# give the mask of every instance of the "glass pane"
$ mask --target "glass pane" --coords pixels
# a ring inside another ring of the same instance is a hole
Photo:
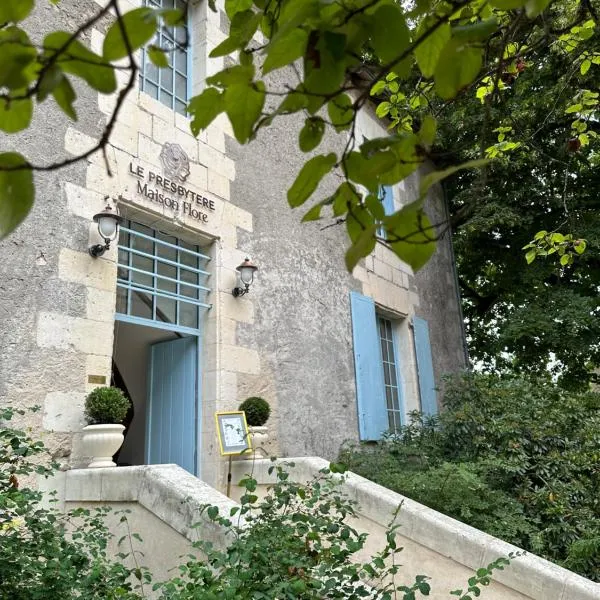
[[[149,319],[153,319],[152,310],[152,297],[148,294],[142,292],[132,291],[131,294],[131,315]]]
[[[177,268],[173,266],[165,264],[159,262],[157,266],[157,270],[158,274],[168,277],[172,279],[177,279]],[[177,285],[175,282],[158,278],[157,279],[157,285],[158,289],[164,290],[175,293],[177,292]]]
[[[390,368],[390,376],[391,374],[390,383],[395,387],[397,387],[397,381],[395,363],[391,363]]]
[[[180,281],[193,284],[199,284],[199,274],[189,270],[185,268],[180,268]]]
[[[388,411],[393,409],[393,404],[392,400],[391,389],[388,387],[385,388],[386,396],[386,403]]]
[[[148,258],[136,255],[133,255],[132,264],[134,268],[153,273],[154,263],[153,259]],[[145,286],[154,287],[153,276],[145,273],[140,273],[136,271],[131,271],[131,279],[133,282],[141,284]]]
[[[381,346],[382,358],[383,362],[387,362],[388,361],[387,344],[385,340],[381,339]]]
[[[152,63],[147,57],[144,66],[145,67],[144,76],[146,80],[154,83],[158,83],[158,67]]]
[[[164,322],[171,323],[176,323],[176,301],[166,298],[161,297],[157,297],[156,302],[156,316],[157,320]]]
[[[187,52],[182,48],[177,48],[175,51],[175,65],[178,71],[181,71],[185,75],[187,72]]]
[[[160,91],[160,101],[164,104],[169,107],[173,107],[173,96],[162,89]]]
[[[189,35],[188,28],[182,25],[175,28],[175,39],[178,44],[186,48],[189,44]]]
[[[161,69],[161,87],[170,92],[172,92],[173,88],[173,69],[169,68]]]
[[[158,256],[165,258],[172,261],[177,261],[177,250],[161,244],[157,244],[157,252]],[[171,244],[176,245],[177,241],[175,237],[164,234],[157,232],[156,237],[161,240]]]
[[[179,98],[185,100],[187,97],[187,78],[177,73],[175,76],[176,82],[175,95]]]
[[[198,328],[198,310],[197,306],[189,304],[185,302],[179,302],[179,324],[183,326],[194,328]]]
[[[180,288],[180,294],[187,297],[195,299],[199,298],[198,297],[198,292],[197,288],[185,285],[181,285]]]
[[[116,309],[116,313],[127,314],[127,290],[121,287],[117,287]]]
[[[152,98],[157,99],[158,99],[158,86],[153,83],[151,83],[147,81],[145,81],[144,88],[144,92],[151,96]]]
[[[187,113],[187,104],[176,99],[175,104],[175,108],[176,112],[180,114],[185,116]]]

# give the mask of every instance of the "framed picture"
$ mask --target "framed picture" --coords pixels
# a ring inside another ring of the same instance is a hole
[[[221,455],[227,455],[240,454],[251,449],[251,441],[244,411],[235,411],[233,412],[215,412],[217,428],[217,433],[219,441]]]

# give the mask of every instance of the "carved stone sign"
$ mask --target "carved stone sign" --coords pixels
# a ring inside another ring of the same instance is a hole
[[[176,181],[184,183],[190,174],[189,158],[183,149],[177,144],[167,142],[163,146],[160,157],[164,172],[166,176]]]
[[[137,179],[137,193],[154,203],[160,204],[176,213],[183,213],[200,222],[207,223],[210,212],[215,212],[215,201],[197,192],[183,184],[190,174],[189,158],[178,144],[165,143],[160,155],[160,159],[163,166],[164,174],[159,174],[131,161],[129,165],[129,174]]]

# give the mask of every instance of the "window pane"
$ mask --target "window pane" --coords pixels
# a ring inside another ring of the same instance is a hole
[[[146,57],[144,68],[144,78],[149,82],[158,83],[159,71],[158,67],[155,65]]]
[[[152,297],[148,294],[142,292],[132,291],[131,294],[131,315],[149,319],[153,319],[152,310]]]
[[[198,289],[190,286],[185,285],[181,285],[180,288],[180,294],[187,297],[195,299],[199,298],[198,297]]]
[[[194,305],[189,304],[186,302],[179,302],[179,324],[186,327],[198,328],[198,307]]]
[[[175,104],[175,109],[177,113],[185,116],[187,113],[187,104],[176,99]]]
[[[175,65],[178,71],[184,74],[187,74],[187,52],[183,49],[178,47],[175,51]]]
[[[176,82],[175,94],[178,98],[185,99],[187,98],[187,79],[183,76],[177,73],[175,76]]]
[[[176,323],[176,302],[177,301],[162,297],[157,297],[156,301],[157,305],[156,310],[156,316],[157,320],[164,322],[171,323]]]
[[[171,265],[166,264],[158,262],[157,269],[158,274],[168,277],[172,279],[177,279],[177,268]],[[177,284],[173,281],[157,278],[157,287],[162,290],[164,290],[175,293],[177,292]]]
[[[173,72],[172,68],[165,68],[161,70],[161,87],[170,92],[172,92],[173,88]]]
[[[153,272],[154,263],[153,259],[148,258],[136,255],[133,255],[132,266],[136,269],[145,271],[145,273],[141,273],[137,271],[131,271],[131,280],[136,283],[151,287],[154,287],[153,276],[146,273],[154,273]]]
[[[173,105],[173,96],[162,89],[160,91],[160,101],[164,104],[170,107],[174,106]]]
[[[158,86],[154,84],[147,81],[145,81],[145,83],[144,92],[151,96],[152,98],[157,99],[158,99]]]

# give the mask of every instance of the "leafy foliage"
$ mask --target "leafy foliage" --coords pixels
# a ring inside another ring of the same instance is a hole
[[[259,397],[249,397],[241,403],[238,410],[245,412],[247,423],[251,426],[261,426],[266,423],[271,413],[271,409],[267,401]]]
[[[416,270],[428,261],[446,224],[431,224],[424,210],[425,192],[409,201],[396,215],[382,215],[378,199],[379,186],[399,183],[431,159],[439,110],[470,94],[479,100],[494,99],[506,84],[497,75],[507,69],[509,74],[534,52],[547,52],[560,42],[563,52],[578,52],[582,77],[591,72],[598,56],[588,46],[595,19],[580,20],[556,33],[546,23],[554,21],[556,11],[564,21],[576,9],[585,17],[595,16],[588,2],[571,0],[568,9],[555,9],[556,2],[536,0],[468,0],[403,3],[386,0],[349,0],[341,4],[325,0],[227,1],[224,6],[231,23],[228,37],[210,52],[215,57],[233,55],[238,61],[207,78],[204,91],[189,102],[193,133],[197,134],[223,112],[228,116],[238,142],[247,143],[276,119],[296,112],[305,116],[298,138],[301,151],[317,152],[328,130],[348,133],[348,142],[341,151],[309,157],[289,191],[287,200],[292,207],[305,206],[318,190],[321,182],[335,170],[343,179],[334,193],[306,210],[304,221],[325,218],[331,213],[345,224],[350,243],[345,262],[350,271],[378,242],[386,244]],[[50,32],[41,50],[32,45],[19,22],[33,8],[33,2],[17,6],[18,0],[6,0],[5,23],[0,32],[7,37],[1,66],[8,93],[4,95],[7,110],[0,121],[9,132],[29,125],[34,99],[41,103],[51,94],[69,117],[74,118],[72,76],[82,79],[101,94],[115,91],[115,60],[128,57],[130,76],[128,85],[119,94],[115,116],[127,92],[133,87],[137,68],[133,52],[151,40],[163,20],[168,26],[184,22],[178,11],[142,7],[121,15],[115,0],[111,0],[73,34]],[[356,139],[357,114],[369,100],[369,83],[375,80],[389,82],[390,97],[378,108],[378,114],[395,120],[404,99],[410,98],[394,134],[370,140]],[[101,57],[84,47],[79,37],[112,8],[117,18],[108,30]],[[592,95],[574,97],[572,126],[577,130],[581,144],[591,143],[590,122]],[[280,85],[281,79],[266,77],[279,69],[288,68],[301,59],[297,86]],[[147,52],[155,65],[164,67],[168,60],[164,49],[153,46]],[[112,117],[97,147],[69,161],[84,158],[107,143],[114,121]],[[488,106],[477,106],[477,114],[489,114]],[[410,94],[400,93],[400,84],[410,86]],[[505,140],[501,153],[515,147]],[[365,59],[371,63],[365,82]],[[483,151],[470,159],[487,157]],[[439,172],[436,182],[450,172]]]
[[[44,466],[39,462],[45,448],[41,442],[34,442],[22,431],[10,428],[8,424],[16,412],[9,408],[0,410],[0,597],[15,600],[40,600],[48,598],[88,598],[92,600],[135,600],[144,596],[143,583],[150,576],[142,569],[128,569],[122,561],[109,558],[106,549],[111,536],[103,522],[109,509],[103,508],[94,511],[79,509],[63,513],[53,508],[45,507],[41,493],[21,484],[21,479],[36,474],[46,476],[51,474],[56,465]],[[54,503],[54,498],[45,498],[46,505]],[[121,559],[127,558],[128,553],[122,553]],[[121,519],[126,525],[126,515]]]
[[[449,515],[574,570],[596,581],[600,580],[600,556],[596,551],[600,530],[599,471],[598,460],[600,444],[600,395],[594,393],[572,394],[547,381],[529,381],[480,375],[469,375],[449,382],[445,397],[446,410],[439,418],[428,419],[416,414],[412,422],[377,448],[346,448],[340,458],[354,471]]]
[[[321,598],[388,600],[415,600],[417,594],[428,596],[431,589],[426,576],[418,575],[412,585],[398,583],[399,566],[394,559],[402,549],[396,546],[395,535],[397,525],[391,524],[388,530],[386,547],[367,562],[361,562],[356,554],[364,548],[366,534],[357,532],[348,521],[356,515],[356,505],[344,495],[340,487],[342,467],[333,463],[305,485],[291,482],[289,467],[294,464],[271,466],[277,479],[262,500],[258,499],[256,479],[249,475],[239,483],[246,490],[241,499],[241,507],[234,507],[228,515],[220,514],[218,506],[204,506],[205,518],[213,521],[228,532],[231,543],[225,550],[215,548],[210,542],[201,541],[194,544],[207,559],[201,561],[191,560],[180,567],[179,575],[171,580],[154,586],[166,600],[233,598],[237,600],[295,598],[299,600]],[[493,570],[504,568],[510,559],[502,557],[477,573],[468,583],[468,591],[479,596],[482,587],[488,585]],[[469,596],[460,590],[460,596],[466,600]]]
[[[124,421],[131,406],[131,402],[123,393],[119,388],[111,387],[98,387],[88,394],[85,403],[85,418],[89,425],[100,424],[120,424]]]

